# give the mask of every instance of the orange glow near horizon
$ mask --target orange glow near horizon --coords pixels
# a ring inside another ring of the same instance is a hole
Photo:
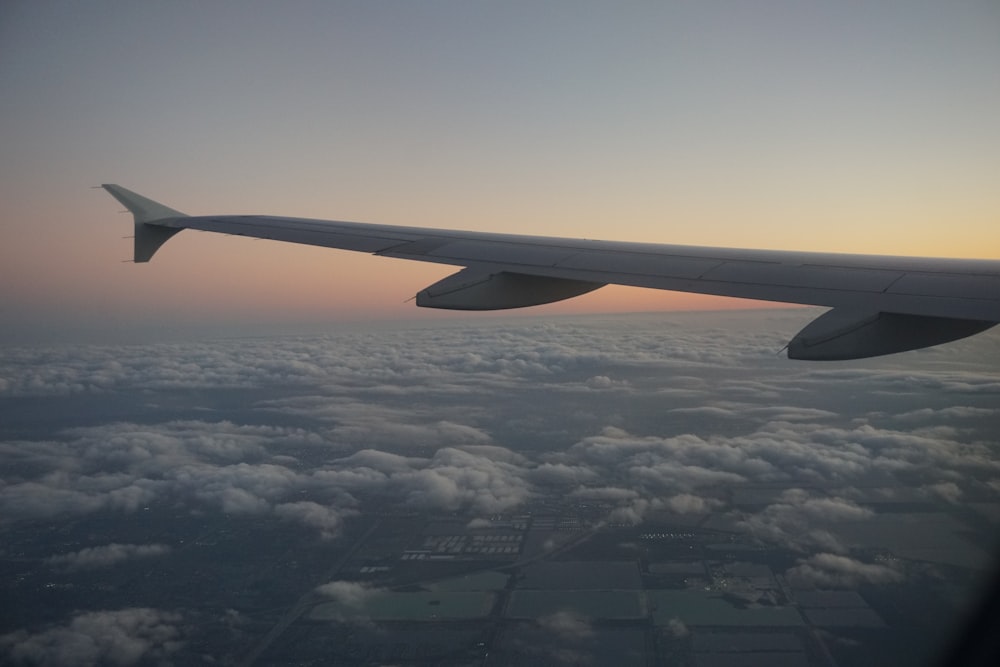
[[[23,312],[45,308],[103,318],[176,318],[180,320],[247,319],[255,321],[301,321],[331,318],[345,320],[431,318],[442,316],[441,312],[407,303],[420,289],[456,271],[458,267],[376,257],[360,253],[187,231],[170,240],[149,264],[136,265],[121,261],[131,253],[131,240],[120,239],[131,230],[130,216],[109,214],[117,204],[84,190],[77,205],[91,208],[81,222],[56,239],[42,226],[22,223],[16,230],[17,253],[7,244],[2,251],[0,295]],[[608,286],[578,298],[518,311],[527,314],[572,314],[754,309],[798,306],[648,289]],[[967,236],[937,234],[937,244],[931,245],[934,230],[925,228],[893,246],[899,254],[1000,258],[1000,233],[985,233],[975,243]],[[840,238],[836,249],[875,252],[893,239],[870,234],[853,245],[845,238]],[[600,236],[622,240],[648,240],[656,236],[641,227],[622,225]],[[819,231],[805,250],[831,250],[825,234]],[[710,245],[684,225],[680,241]],[[748,240],[738,234],[713,245],[736,245]],[[569,232],[557,225],[552,230],[536,228],[535,232],[562,236]],[[458,228],[462,223],[447,217],[437,221],[438,226]],[[576,225],[596,229],[598,222],[586,215]],[[412,223],[435,224],[416,214]],[[273,204],[265,212],[280,212],[281,204]],[[477,228],[488,230],[494,216]],[[347,217],[330,210],[326,217]],[[51,210],[47,216],[68,215]],[[746,244],[775,247],[773,243]],[[72,210],[73,203],[57,207]]]

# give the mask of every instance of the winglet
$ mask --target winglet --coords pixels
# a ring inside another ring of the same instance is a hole
[[[184,214],[115,184],[104,184],[101,186],[127,208],[133,215],[135,228],[134,243],[134,263],[147,263],[163,243],[182,229],[159,224],[177,218],[188,217]]]

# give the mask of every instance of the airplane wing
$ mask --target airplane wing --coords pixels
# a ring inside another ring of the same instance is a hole
[[[105,184],[104,188],[133,213],[135,228],[134,262],[148,262],[163,243],[183,228],[364,252],[382,256],[453,265],[464,268],[417,293],[417,306],[464,310],[494,310],[538,305],[578,296],[608,284],[615,284],[831,307],[788,342],[789,359],[836,360],[862,358],[927,347],[979,333],[1000,322],[1000,260],[945,259],[738,249],[556,238],[253,215],[187,216],[117,185]]]

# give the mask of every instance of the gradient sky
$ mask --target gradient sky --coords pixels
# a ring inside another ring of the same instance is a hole
[[[114,181],[187,213],[256,213],[622,240],[867,253],[1000,258],[1000,5],[994,2],[801,2],[595,3],[573,2],[363,2],[232,3],[3,2],[0,16],[0,340],[64,326],[67,332],[163,323],[350,320],[446,316],[402,303],[449,268],[373,258],[358,254],[186,232],[170,242],[149,266],[120,262],[130,256],[130,219],[106,193],[88,187]],[[591,296],[545,308],[555,312],[730,307],[734,301],[607,287]]]

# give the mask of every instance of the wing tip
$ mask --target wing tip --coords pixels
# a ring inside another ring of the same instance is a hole
[[[165,227],[157,223],[167,220],[187,216],[183,213],[147,198],[116,184],[107,183],[100,185],[133,214],[135,230],[134,239],[134,263],[146,263],[167,240],[180,231],[180,228]]]

